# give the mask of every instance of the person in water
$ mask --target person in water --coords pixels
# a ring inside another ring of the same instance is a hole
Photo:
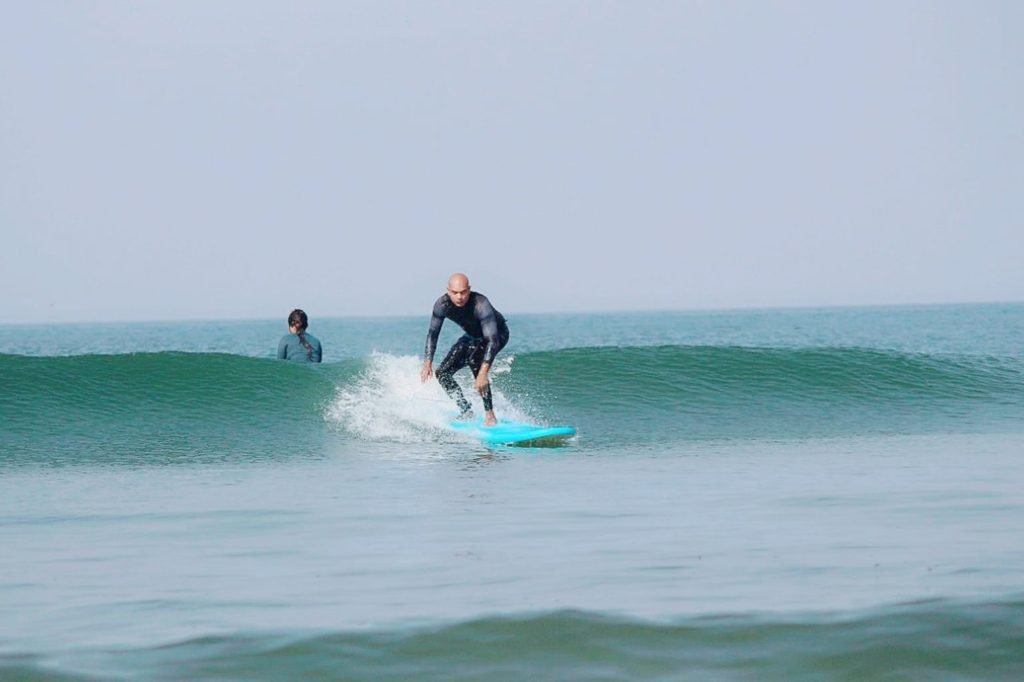
[[[452,375],[468,364],[475,378],[474,387],[482,397],[485,413],[484,425],[492,426],[498,423],[494,413],[488,374],[496,355],[509,341],[509,331],[505,319],[491,304],[488,298],[480,293],[471,291],[469,280],[465,274],[455,273],[448,279],[447,290],[434,304],[426,340],[421,379],[425,383],[433,373],[448,395],[454,399],[460,409],[460,420],[473,417],[470,403],[466,399]],[[466,333],[455,342],[435,372],[433,368],[433,360],[440,331],[445,319],[452,319]]]
[[[307,331],[308,323],[308,317],[302,309],[295,309],[288,316],[289,333],[282,337],[278,345],[277,358],[298,362],[309,362],[320,363],[322,359],[322,349],[320,341]]]

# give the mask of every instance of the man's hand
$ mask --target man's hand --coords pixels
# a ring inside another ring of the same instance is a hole
[[[489,386],[489,380],[488,376],[490,365],[486,363],[483,363],[476,377],[474,386],[477,391],[482,394],[486,391]]]
[[[425,360],[420,374],[421,382],[425,382],[433,376],[432,362],[431,360]]]

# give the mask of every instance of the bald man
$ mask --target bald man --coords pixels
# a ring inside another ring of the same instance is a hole
[[[496,424],[488,375],[495,356],[509,341],[509,332],[505,319],[491,304],[487,297],[471,290],[467,275],[455,272],[448,280],[447,292],[435,302],[426,339],[421,381],[426,382],[433,373],[449,396],[453,398],[460,409],[460,419],[467,419],[473,416],[471,407],[454,378],[454,373],[468,364],[475,378],[474,388],[481,394],[485,411],[484,425],[491,426]],[[466,332],[453,345],[435,373],[433,369],[433,360],[440,331],[445,319],[451,319]]]

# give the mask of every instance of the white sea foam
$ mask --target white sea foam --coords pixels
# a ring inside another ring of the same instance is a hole
[[[446,438],[455,439],[460,437],[446,427],[458,409],[434,378],[424,383],[420,380],[421,360],[414,356],[397,356],[384,353],[373,353],[368,358],[366,368],[352,381],[338,387],[335,397],[325,412],[325,418],[339,427],[361,438],[402,442],[426,442]],[[493,406],[500,420],[528,421],[527,415],[510,402],[508,398],[492,385]],[[472,374],[467,370],[462,370],[456,376],[464,393],[477,415],[483,414],[481,400],[472,385]],[[509,372],[513,357],[498,359],[492,369],[492,376]]]

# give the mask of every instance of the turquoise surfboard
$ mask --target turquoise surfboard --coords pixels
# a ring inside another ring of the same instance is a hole
[[[569,426],[544,426],[508,421],[500,421],[497,425],[490,427],[483,426],[481,419],[465,421],[450,421],[450,426],[453,430],[470,435],[487,444],[501,445],[546,446],[558,445],[576,435],[576,428]]]

